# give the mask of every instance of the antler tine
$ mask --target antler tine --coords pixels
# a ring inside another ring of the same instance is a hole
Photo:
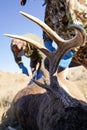
[[[76,39],[81,38],[81,40],[79,40],[77,45],[77,46],[76,45],[76,43],[74,46],[75,48],[76,46],[77,48],[78,44],[81,45],[85,40],[86,36],[85,31],[81,26],[75,25],[70,25],[70,28],[75,28],[73,29],[78,30],[78,32],[76,36],[76,37],[73,38],[69,40],[65,40],[63,39],[59,36],[58,36],[56,32],[54,31],[47,25],[42,21],[35,17],[31,15],[24,12],[20,11],[21,14],[27,18],[38,24],[46,33],[47,31],[47,33],[51,38],[52,39],[53,39],[58,46],[58,47],[61,46],[61,42],[62,44],[66,43],[64,44],[68,43],[67,44],[71,42],[72,43],[74,43],[76,42],[75,38],[78,38]],[[83,41],[83,42],[80,41],[84,40]],[[82,34],[82,38],[81,36]]]
[[[27,18],[38,24],[51,38],[52,39],[53,39],[58,46],[57,50],[53,53],[51,53],[52,57],[50,60],[50,69],[52,73],[53,74],[58,67],[59,61],[60,63],[61,58],[66,52],[72,48],[77,47],[83,44],[85,40],[86,36],[85,30],[81,27],[76,25],[74,25],[70,26],[70,27],[75,29],[76,33],[75,37],[71,38],[73,39],[65,40],[61,38],[61,37],[57,35],[57,33],[53,31],[50,27],[43,22],[37,18],[21,11],[20,12],[21,14]]]
[[[69,50],[76,47],[80,46],[85,42],[86,38],[86,33],[84,29],[80,26],[75,25],[71,25],[70,27],[75,29],[76,34],[73,38],[69,40],[65,40],[65,42],[61,43],[63,44],[59,43],[60,46],[58,47],[56,53],[55,51],[54,62],[56,64],[52,65],[51,69],[53,70],[53,73],[57,70],[58,66],[59,63],[63,55]]]
[[[47,33],[51,38],[52,39],[56,42],[54,43],[62,42],[66,41],[65,40],[58,36],[56,32],[55,32],[47,25],[43,22],[37,18],[31,15],[24,12],[20,11],[21,14],[27,18],[38,24],[46,33],[47,31]]]
[[[16,35],[8,34],[4,34],[5,36],[18,39],[25,41],[30,44],[34,46],[34,47],[38,49],[42,52],[50,59],[51,55],[49,51],[43,46],[36,41],[33,40],[29,38],[27,38],[23,36]]]
[[[42,46],[35,41],[28,38],[26,38],[22,36],[12,35],[7,34],[5,35],[11,37],[16,38],[27,41],[28,42],[43,52],[48,58],[49,60],[50,58],[50,74],[54,75],[52,74],[57,70],[58,66],[58,65],[62,57],[69,49],[79,46],[83,43],[84,43],[84,42],[86,38],[86,34],[83,28],[79,27],[81,26],[74,25],[70,26],[76,30],[76,36],[73,38],[69,40],[65,40],[63,39],[54,32],[50,27],[40,20],[28,14],[21,11],[20,13],[24,16],[36,23],[45,31],[46,31],[51,38],[52,39],[55,41],[58,46],[57,50],[53,53],[49,52],[46,48]]]

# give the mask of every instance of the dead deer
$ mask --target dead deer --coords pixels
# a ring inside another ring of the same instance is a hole
[[[44,23],[38,19],[30,15],[23,12],[21,12],[21,14],[36,23],[54,40],[58,47],[57,48],[55,52],[49,52],[46,48],[35,41],[29,39],[22,36],[7,34],[4,35],[14,38],[17,38],[28,42],[45,54],[49,60],[49,71],[43,69],[44,78],[42,78],[38,81],[32,80],[35,82],[34,83],[28,86],[19,92],[18,93],[15,97],[12,104],[12,111],[17,120],[24,130],[86,130],[87,128],[87,103],[85,98],[81,92],[79,90],[73,83],[66,79],[66,71],[68,70],[65,70],[60,73],[58,73],[58,66],[61,59],[64,54],[69,50],[75,47],[79,46],[83,44],[85,40],[85,34],[84,29],[78,26],[74,25],[70,26],[75,29],[75,33],[76,35],[72,39],[66,40],[65,40],[60,37],[50,28]]]

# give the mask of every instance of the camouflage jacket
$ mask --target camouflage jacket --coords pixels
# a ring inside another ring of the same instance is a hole
[[[44,0],[46,1],[45,16],[44,20],[47,25],[48,25],[62,37],[62,38],[67,39],[71,38],[73,36],[73,32],[71,30],[67,30],[67,26],[70,24],[76,23],[74,24],[79,24],[85,28],[87,32],[87,0]],[[47,40],[50,39],[48,35],[44,32],[43,33],[43,38],[45,42]]]
[[[74,67],[76,63],[77,67],[79,65],[83,65],[87,70],[87,44],[83,45],[85,46],[81,46],[73,57],[73,58],[69,66],[72,67],[74,64]]]

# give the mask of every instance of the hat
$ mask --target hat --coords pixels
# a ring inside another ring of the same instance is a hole
[[[28,34],[24,34],[23,36],[25,37],[33,40],[36,41],[41,44],[44,45],[42,38],[41,40],[37,35],[30,33]]]
[[[25,44],[26,46],[26,42],[18,39],[13,39],[12,44],[13,45],[11,46],[16,45],[19,50],[21,50],[21,49]]]

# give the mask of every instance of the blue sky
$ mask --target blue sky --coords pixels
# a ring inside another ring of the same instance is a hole
[[[14,72],[18,72],[20,73],[21,71],[16,63],[15,63],[13,55],[10,49],[11,38],[4,36],[5,33],[8,33],[22,35],[26,33],[33,33],[42,38],[42,29],[37,25],[31,21],[27,19],[19,13],[19,11],[23,11],[32,15],[44,21],[44,8],[46,8],[42,6],[43,2],[43,0],[28,0],[26,5],[25,6],[21,6],[20,4],[20,0],[2,0],[0,4],[0,36],[0,71]],[[22,58],[25,65],[28,69],[30,72],[29,65],[29,59],[25,57]]]

